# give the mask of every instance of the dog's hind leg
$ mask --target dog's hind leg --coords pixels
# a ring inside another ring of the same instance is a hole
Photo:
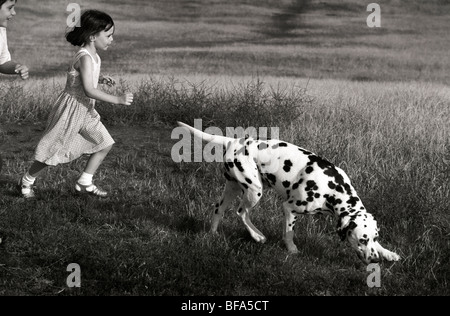
[[[220,203],[217,204],[212,218],[211,232],[216,233],[218,228],[219,222],[223,217],[225,210],[229,208],[231,204],[238,195],[242,190],[238,183],[234,181],[227,181],[225,187]]]

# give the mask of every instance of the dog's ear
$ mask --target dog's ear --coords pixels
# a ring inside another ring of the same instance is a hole
[[[342,226],[342,220],[339,221],[337,232],[341,239],[341,241],[345,241],[347,236],[348,232],[352,231],[353,229],[357,227],[357,225],[354,221],[350,220],[347,222]]]

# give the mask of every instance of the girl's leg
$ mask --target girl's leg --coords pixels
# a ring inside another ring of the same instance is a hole
[[[93,176],[105,158],[112,148],[112,145],[96,153],[92,154],[88,161],[85,169],[83,173],[77,181],[75,188],[79,192],[83,193],[87,193],[102,197],[107,197],[107,192],[96,187],[92,182]]]
[[[33,198],[35,197],[35,193],[33,189],[33,186],[37,176],[45,169],[48,165],[38,161],[34,161],[32,165],[28,171],[21,179],[19,183],[21,193],[24,198]]]
[[[94,175],[97,170],[101,164],[112,148],[112,145],[96,153],[92,154],[88,161],[85,169],[84,172],[89,174]]]

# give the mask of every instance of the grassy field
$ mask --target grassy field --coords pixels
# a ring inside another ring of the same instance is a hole
[[[450,198],[449,61],[447,57],[450,43],[445,40],[449,1],[380,1],[383,27],[372,30],[365,25],[366,7],[353,0],[329,2],[311,1],[301,15],[292,14],[293,1],[208,1],[126,1],[89,1],[90,5],[111,12],[117,24],[116,44],[103,58],[103,70],[121,79],[115,91],[132,90],[137,98],[130,108],[99,103],[98,110],[117,143],[99,171],[95,180],[113,194],[104,200],[73,195],[73,184],[84,166],[86,158],[50,169],[38,180],[39,199],[25,202],[15,191],[15,183],[31,162],[33,149],[43,131],[48,110],[64,83],[64,70],[73,50],[63,42],[59,25],[65,21],[66,10],[47,0],[35,2],[20,0],[17,15],[8,32],[12,55],[28,63],[35,76],[25,83],[2,76],[0,84],[0,151],[4,163],[0,178],[0,295],[258,295],[262,296],[335,295],[449,295],[450,257],[450,220],[448,205]],[[288,256],[281,239],[282,215],[281,201],[269,189],[253,213],[253,222],[269,239],[263,246],[253,241],[233,211],[227,213],[216,237],[208,233],[210,216],[220,196],[224,182],[220,163],[175,163],[169,154],[176,141],[170,138],[177,119],[193,125],[194,118],[201,118],[206,126],[279,126],[281,138],[322,155],[346,171],[365,205],[378,221],[382,245],[401,254],[401,262],[381,264],[381,288],[369,288],[366,283],[369,272],[335,233],[336,222],[330,217],[304,217],[296,226],[296,242],[301,253]],[[71,289],[66,286],[67,265],[78,262],[82,270],[82,288]]]

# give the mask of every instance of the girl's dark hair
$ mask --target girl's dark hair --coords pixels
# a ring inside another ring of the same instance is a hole
[[[0,8],[4,3],[8,0],[0,0]],[[15,0],[15,3],[17,3],[17,0]]]
[[[82,46],[89,42],[89,37],[102,31],[107,31],[113,27],[114,23],[111,17],[107,14],[103,12],[96,10],[88,10],[81,15],[79,27],[75,27],[66,33],[66,38],[68,42],[75,46]]]

